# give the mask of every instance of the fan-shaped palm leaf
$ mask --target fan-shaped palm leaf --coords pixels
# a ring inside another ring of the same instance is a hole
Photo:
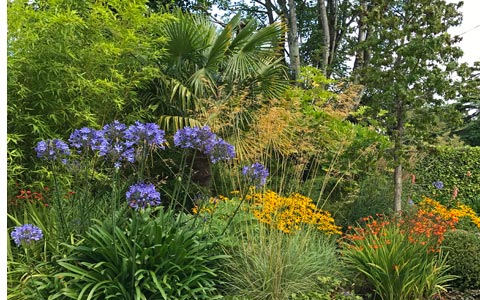
[[[165,103],[157,105],[161,121],[170,127],[198,123],[193,121],[196,114],[203,110],[206,99],[226,100],[236,95],[251,97],[262,95],[266,98],[278,97],[286,85],[286,73],[279,68],[280,60],[275,59],[275,53],[282,30],[277,23],[258,30],[258,23],[250,19],[244,26],[240,28],[240,14],[235,15],[228,24],[221,30],[217,30],[209,20],[202,16],[193,15],[176,10],[174,14],[176,20],[163,24],[160,34],[168,40],[165,47],[165,56],[158,62],[164,76],[160,79],[160,83],[153,89],[159,97],[148,97]]]

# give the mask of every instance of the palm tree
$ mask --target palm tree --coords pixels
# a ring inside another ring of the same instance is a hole
[[[165,53],[158,63],[163,75],[150,83],[141,94],[145,101],[155,105],[160,124],[167,130],[173,130],[187,126],[199,125],[198,114],[203,112],[208,101],[217,103],[230,101],[241,95],[252,100],[258,97],[267,100],[280,96],[287,87],[286,73],[277,48],[283,31],[279,23],[258,29],[258,23],[253,19],[243,22],[239,14],[232,18],[223,29],[218,30],[213,23],[204,16],[185,13],[178,9],[173,12],[176,20],[162,24],[159,34],[167,39],[164,49]]]

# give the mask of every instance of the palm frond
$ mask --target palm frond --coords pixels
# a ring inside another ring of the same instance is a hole
[[[230,44],[233,33],[234,23],[230,22],[227,25],[220,33],[216,38],[212,46],[208,50],[206,54],[207,59],[205,67],[208,69],[212,69],[218,67],[221,63],[226,55],[226,52]]]
[[[168,132],[174,132],[179,129],[183,128],[187,126],[192,127],[197,126],[201,126],[203,125],[199,120],[192,118],[180,116],[166,115],[161,115],[163,116],[159,116],[158,121],[157,121],[160,127],[164,129]]]

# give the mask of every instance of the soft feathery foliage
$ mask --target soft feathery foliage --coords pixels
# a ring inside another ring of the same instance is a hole
[[[266,161],[266,166],[270,169],[271,177],[270,184],[274,190],[285,193],[299,192],[312,198],[315,202],[333,200],[335,210],[344,211],[345,203],[354,201],[359,188],[358,182],[371,175],[376,176],[378,172],[387,170],[388,166],[384,158],[389,154],[385,151],[390,145],[389,140],[372,129],[345,122],[345,118],[354,106],[357,93],[355,87],[327,80],[314,69],[309,68],[302,72],[302,88],[293,88],[286,91],[285,97],[265,102],[262,97],[253,102],[246,96],[233,98],[228,102],[209,102],[209,108],[201,118],[217,132],[223,133],[235,147],[239,161]],[[222,181],[227,180],[232,176],[225,175],[217,178]],[[227,173],[227,169],[218,172]],[[220,191],[225,193],[228,189]]]
[[[112,226],[111,221],[103,221],[91,227],[84,237],[84,241],[78,246],[72,247],[72,253],[58,262],[65,270],[56,276],[62,276],[68,285],[56,294],[78,299],[174,299],[216,299],[218,295],[215,286],[216,271],[211,263],[220,258],[213,244],[201,236],[190,220],[181,214],[176,216],[172,211],[161,207],[154,211],[147,210],[139,212],[135,211],[129,217],[123,216],[122,220]],[[121,214],[129,213],[121,210]]]
[[[335,245],[332,240],[321,234],[310,231],[301,231],[293,235],[289,235],[277,230],[262,225],[257,228],[246,229],[246,234],[239,240],[235,246],[226,249],[226,253],[232,257],[223,264],[224,289],[230,295],[237,296],[241,299],[260,300],[285,300],[290,299],[290,295],[315,291],[321,291],[324,287],[318,285],[317,278],[336,274],[338,270],[338,263],[336,255]]]

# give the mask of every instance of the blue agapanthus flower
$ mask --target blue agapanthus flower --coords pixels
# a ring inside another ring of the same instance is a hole
[[[177,131],[174,136],[174,145],[181,148],[187,148],[194,149],[204,154],[209,156],[212,163],[231,159],[235,157],[234,147],[230,144],[211,132],[210,128],[207,126],[202,127],[185,127]]]
[[[160,198],[160,194],[155,188],[153,184],[138,183],[133,185],[129,187],[128,191],[126,193],[126,198],[128,203],[130,207],[134,208],[135,210],[144,209],[144,208],[157,206],[161,204]]]
[[[437,189],[442,189],[444,186],[443,182],[439,181],[435,181],[434,183],[433,181],[433,186]]]
[[[107,157],[114,162],[114,166],[118,169],[122,164],[122,162],[127,161],[131,163],[135,162],[135,152],[133,148],[129,145],[125,137],[125,134],[127,129],[126,125],[116,120],[111,124],[108,124],[103,127],[102,132],[104,139],[101,145],[99,145],[99,155]]]
[[[208,154],[210,157],[210,161],[214,164],[220,161],[227,161],[234,158],[235,156],[235,151],[233,146],[227,142],[220,138],[218,138],[215,142],[211,150]]]
[[[197,126],[192,128],[190,127],[184,127],[183,129],[179,129],[174,135],[174,145],[181,148],[189,148],[197,150],[205,154],[210,153],[214,145],[216,139],[216,135],[212,132],[208,126],[200,127]]]
[[[75,129],[70,136],[69,141],[71,147],[76,148],[79,153],[89,149],[94,150],[92,151],[100,150],[101,147],[107,143],[107,142],[104,136],[103,131],[93,129],[88,127],[84,127],[80,129]]]
[[[249,166],[245,166],[242,170],[242,174],[247,182],[248,183],[258,188],[264,186],[266,183],[266,179],[269,175],[269,172],[267,168],[261,164],[257,162]]]
[[[43,234],[41,229],[38,227],[34,225],[30,224],[25,224],[21,226],[16,226],[12,232],[10,234],[12,238],[17,246],[23,245],[27,245],[35,241],[39,241],[43,238]]]
[[[125,133],[125,137],[129,146],[139,145],[140,146],[161,146],[166,141],[164,137],[166,133],[160,129],[158,125],[154,123],[146,123],[146,124],[136,121],[133,125],[129,126]]]
[[[50,140],[43,140],[37,143],[35,150],[37,154],[37,157],[52,161],[59,159],[65,162],[65,158],[70,155],[70,150],[67,144],[63,141],[59,139],[52,139]]]

